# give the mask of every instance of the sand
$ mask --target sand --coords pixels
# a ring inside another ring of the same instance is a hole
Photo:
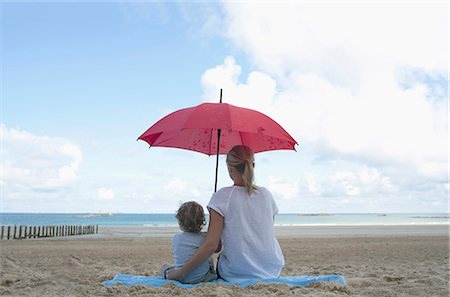
[[[107,288],[102,285],[102,281],[112,279],[117,273],[124,273],[144,275],[157,275],[163,263],[168,263],[172,261],[170,249],[171,241],[171,232],[147,233],[138,228],[132,229],[141,236],[126,237],[123,229],[121,235],[117,236],[117,230],[107,228],[97,236],[83,236],[60,239],[20,240],[0,240],[1,263],[0,272],[0,296],[7,296],[234,296],[435,296],[449,296],[449,247],[448,226],[433,226],[419,232],[414,232],[409,228],[396,228],[391,226],[382,228],[358,227],[350,232],[348,228],[335,228],[313,232],[314,228],[278,228],[277,235],[287,262],[281,275],[305,275],[338,274],[345,276],[348,283],[346,286],[335,283],[318,283],[303,288],[284,285],[268,285],[260,284],[244,288],[214,284],[210,284],[191,289],[182,289],[170,284],[160,288],[154,288],[141,286],[127,287],[117,285]]]

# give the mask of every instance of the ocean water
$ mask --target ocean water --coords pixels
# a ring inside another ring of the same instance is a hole
[[[25,226],[64,225],[91,225],[91,224],[103,226],[146,226],[163,227],[178,226],[177,221],[174,214],[121,214],[123,213],[111,214],[47,213],[0,213],[0,225],[21,225]],[[413,225],[450,224],[450,217],[448,213],[404,213],[386,214],[366,213],[363,214],[277,214],[275,221],[275,225],[282,226],[312,226],[317,225],[321,226],[344,225]]]

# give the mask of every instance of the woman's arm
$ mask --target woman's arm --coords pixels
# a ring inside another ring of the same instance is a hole
[[[168,279],[181,280],[191,271],[205,261],[218,249],[223,228],[224,219],[221,215],[212,209],[209,209],[210,213],[210,220],[207,235],[203,243],[189,261],[180,268],[171,270],[167,277]]]

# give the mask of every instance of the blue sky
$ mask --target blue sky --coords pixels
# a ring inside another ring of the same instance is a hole
[[[196,200],[206,206],[213,190],[215,158],[187,151],[149,147],[135,139],[157,120],[171,111],[218,99],[220,87],[224,89],[224,101],[264,112],[279,122],[301,144],[297,152],[267,152],[256,155],[256,182],[271,189],[282,212],[429,212],[448,211],[448,6],[447,2],[419,3],[292,3],[186,3],[140,2],[68,3],[54,1],[45,3],[1,2],[2,108],[2,188],[1,211],[48,212],[174,212],[181,201]],[[219,186],[226,186],[230,183],[221,158]]]

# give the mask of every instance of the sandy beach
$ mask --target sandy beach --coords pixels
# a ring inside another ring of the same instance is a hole
[[[282,275],[308,275],[339,274],[345,277],[348,284],[344,286],[336,283],[318,283],[303,288],[284,285],[269,285],[259,284],[245,288],[210,284],[191,289],[182,289],[171,284],[158,288],[140,286],[128,287],[117,285],[107,288],[102,285],[103,281],[111,279],[118,273],[145,275],[158,275],[162,264],[171,262],[171,237],[177,228],[144,228],[102,227],[99,234],[57,239],[23,240],[0,240],[1,258],[0,295],[5,296],[200,296],[422,296],[449,296],[449,247],[448,226],[435,226],[379,226],[315,227],[277,227],[277,234],[286,262]]]

